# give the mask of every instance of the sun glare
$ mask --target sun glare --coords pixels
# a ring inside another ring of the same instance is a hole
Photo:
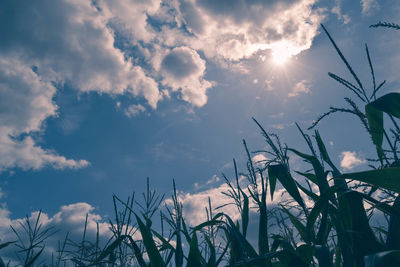
[[[280,66],[285,65],[294,54],[294,50],[291,45],[287,42],[282,41],[284,42],[279,42],[274,44],[271,48],[272,52],[272,57],[273,61],[275,64]]]

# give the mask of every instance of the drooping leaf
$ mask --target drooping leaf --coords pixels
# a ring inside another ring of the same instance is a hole
[[[336,179],[348,179],[357,180],[363,182],[393,191],[400,193],[400,167],[395,167],[393,168],[387,168],[383,169],[373,170],[358,172],[343,174],[333,178]]]
[[[193,228],[193,231],[197,231],[205,227],[210,226],[215,226],[222,223],[223,221],[218,218],[220,218],[225,215],[222,213],[217,213],[211,220],[204,222],[198,225]]]
[[[294,153],[300,157],[304,159],[312,165],[315,173],[316,184],[318,185],[320,191],[322,192],[326,191],[329,187],[328,180],[327,182],[326,174],[321,163],[318,159],[317,157],[303,153],[295,149],[289,148],[288,150],[292,151]]]
[[[395,117],[400,118],[400,93],[396,92],[392,92],[384,95],[369,104],[379,110],[384,112]]]
[[[294,171],[298,174],[304,177],[305,177],[312,182],[317,185],[318,183],[316,175],[313,173],[306,173],[298,171]]]
[[[269,177],[274,177],[278,179],[282,185],[293,199],[298,202],[299,205],[306,211],[306,207],[302,198],[299,192],[296,184],[288,169],[285,165],[281,164],[277,164],[275,165],[271,165],[268,167],[268,171]]]

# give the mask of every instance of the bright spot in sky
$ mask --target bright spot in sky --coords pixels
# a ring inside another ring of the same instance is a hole
[[[284,40],[276,43],[272,45],[271,49],[272,51],[272,58],[274,63],[281,66],[288,62],[289,59],[296,53],[295,50],[292,45],[288,42]]]

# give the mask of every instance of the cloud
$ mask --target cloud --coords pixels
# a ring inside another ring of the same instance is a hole
[[[379,5],[377,1],[375,0],[361,0],[362,9],[362,13],[364,16],[368,16],[372,14],[374,11],[375,10],[379,9]]]
[[[1,102],[5,102],[0,120],[0,158],[4,159],[0,169],[15,167],[38,169],[48,165],[58,168],[70,167],[75,168],[87,166],[88,162],[66,158],[37,144],[31,134],[44,132],[46,119],[57,116],[57,105],[53,101],[57,89],[66,84],[81,93],[92,92],[113,95],[122,95],[146,99],[146,104],[129,108],[125,111],[132,116],[148,106],[155,110],[162,98],[169,98],[169,91],[179,92],[181,99],[199,108],[207,104],[207,91],[216,84],[206,79],[206,60],[215,59],[227,66],[240,65],[240,60],[253,56],[261,50],[272,50],[280,43],[284,42],[291,56],[311,47],[313,39],[318,33],[319,24],[324,17],[323,10],[313,7],[317,0],[253,1],[209,1],[183,0],[171,1],[153,0],[149,1],[111,0],[86,1],[72,0],[37,0],[22,4],[15,1],[0,1],[0,36],[7,36],[0,43]]]
[[[252,157],[253,162],[255,163],[256,167],[261,168],[263,168],[265,165],[268,159],[264,154],[260,153],[257,154]]]
[[[0,1],[0,10],[8,12],[0,15],[0,36],[6,36],[0,44],[0,101],[1,107],[0,128],[0,171],[6,168],[19,167],[26,169],[37,169],[47,165],[59,168],[78,168],[87,166],[88,162],[83,160],[77,161],[60,156],[55,152],[40,147],[29,134],[42,132],[46,118],[57,116],[57,106],[53,101],[57,86],[61,86],[66,83],[81,92],[94,91],[113,95],[122,94],[144,97],[151,108],[156,108],[158,102],[162,97],[158,90],[158,84],[139,66],[133,64],[131,59],[127,58],[123,52],[114,46],[115,41],[114,32],[108,25],[115,17],[112,12],[121,11],[123,6],[130,4],[131,10],[135,9],[136,14],[141,12],[145,15],[129,20],[131,24],[140,21],[146,23],[144,17],[150,9],[157,5],[156,1],[143,3],[119,0],[119,4],[100,1],[101,9],[87,1],[68,0],[58,1],[41,0],[22,4],[14,1]],[[151,36],[143,31],[132,31],[136,39],[148,40]],[[120,19],[128,25],[127,16]]]
[[[66,168],[79,168],[87,166],[89,163],[83,159],[78,161],[59,156],[55,152],[39,147],[31,136],[27,135],[41,130],[45,119],[57,115],[57,107],[52,99],[57,89],[50,82],[43,80],[29,67],[17,57],[13,56],[3,57],[0,56],[0,110],[1,114],[0,119],[0,172],[6,168],[19,167],[25,169],[38,169],[46,165],[49,165],[59,169]]]
[[[52,216],[42,212],[40,215],[40,222],[42,225],[42,230],[53,227],[55,233],[45,241],[46,247],[40,258],[43,259],[51,260],[52,253],[56,254],[58,247],[58,242],[64,240],[67,233],[70,240],[78,242],[81,241],[84,230],[86,215],[88,216],[86,234],[86,239],[92,242],[96,241],[97,223],[99,227],[100,245],[104,245],[104,243],[111,235],[108,223],[103,222],[103,218],[98,213],[94,212],[94,207],[87,203],[81,202],[63,206],[62,206],[57,213]],[[9,227],[12,226],[20,233],[24,233],[21,224],[25,224],[25,218],[11,219],[10,216],[10,212],[4,203],[0,209],[0,231],[2,238],[2,242],[15,240],[15,236]],[[15,245],[11,245],[1,251],[3,260],[6,259],[16,260],[15,255],[16,248]],[[34,211],[27,217],[33,226],[38,216],[40,211]]]
[[[139,114],[147,110],[146,109],[146,108],[140,104],[135,105],[134,103],[133,105],[130,105],[126,110],[125,108],[125,112],[124,112],[126,116],[131,117],[137,116]]]
[[[317,29],[324,16],[321,10],[313,7],[315,0],[279,1],[207,1],[183,0],[179,3],[179,12],[178,21],[186,27],[196,38],[191,40],[191,47],[202,50],[208,58],[215,57],[230,60],[238,60],[249,57],[259,50],[271,49],[277,44],[283,41],[287,44],[289,54],[294,55],[310,47],[313,39],[317,33]]]
[[[297,84],[293,87],[292,92],[291,92],[287,95],[290,97],[294,97],[299,95],[302,93],[306,94],[310,93],[311,84],[306,80],[301,80],[300,82],[296,83]]]
[[[366,164],[366,160],[362,159],[357,156],[356,152],[347,151],[343,151],[340,156],[341,159],[340,166],[345,169],[350,170],[357,166],[364,164]]]
[[[233,203],[233,200],[220,192],[228,191],[228,187],[225,183],[218,186],[198,192],[194,193],[180,192],[178,198],[182,202],[183,206],[183,212],[184,216],[189,224],[193,226],[205,221],[207,217],[205,208],[208,207],[208,199],[211,199],[212,208],[215,209],[215,208],[228,203]],[[236,206],[234,204],[228,205],[217,211],[220,212],[224,212],[234,220],[239,219],[240,215],[237,210]],[[165,204],[171,204],[171,199],[167,199]]]
[[[335,0],[335,5],[331,10],[332,13],[337,15],[338,20],[340,20],[344,23],[342,24],[348,24],[351,20],[350,16],[342,13],[341,4],[342,1],[340,0]]]
[[[207,100],[207,91],[212,85],[212,83],[204,79],[206,67],[205,61],[202,59],[196,51],[188,47],[177,47],[171,50],[162,51],[160,57],[154,59],[154,66],[156,70],[160,72],[163,78],[162,83],[166,86],[172,88],[172,91],[176,91],[180,90],[183,100],[192,104],[192,105],[200,107],[206,104]]]

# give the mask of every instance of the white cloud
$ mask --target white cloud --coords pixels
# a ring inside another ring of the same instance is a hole
[[[238,60],[249,57],[259,50],[271,49],[278,43],[285,41],[289,54],[294,55],[310,47],[313,39],[317,33],[317,29],[324,16],[322,10],[314,8],[315,0],[279,1],[208,1],[182,0],[179,4],[180,17],[177,18],[180,23],[185,24],[196,38],[190,40],[192,48],[203,50],[208,58],[216,57],[231,60]]]
[[[210,198],[213,209],[219,206],[223,205],[227,203],[231,203],[233,200],[220,192],[229,190],[227,184],[222,184],[222,185],[195,193],[188,193],[180,192],[178,196],[183,205],[183,214],[187,221],[191,225],[196,225],[207,220],[205,207],[208,207],[208,198]],[[234,220],[239,219],[240,215],[237,210],[236,206],[232,204],[218,210],[218,212],[223,212],[229,216]],[[165,203],[170,204],[170,199],[167,199]]]
[[[153,59],[155,69],[160,72],[163,78],[162,83],[172,89],[172,91],[176,91],[180,90],[183,100],[192,104],[192,105],[200,107],[206,104],[207,100],[207,91],[212,85],[212,83],[204,79],[206,67],[205,61],[202,59],[196,51],[188,47],[176,47],[175,49],[160,51],[160,56]]]
[[[356,152],[347,151],[343,151],[340,156],[341,160],[340,165],[341,167],[347,170],[350,170],[357,166],[364,164],[366,164],[366,160],[359,158],[359,157],[356,153]]]
[[[0,44],[1,102],[6,102],[0,122],[0,156],[5,163],[1,162],[0,170],[11,167],[38,168],[49,165],[59,168],[70,167],[74,168],[87,166],[88,162],[71,160],[39,146],[29,135],[43,131],[46,118],[57,116],[57,105],[52,101],[57,89],[54,84],[61,86],[66,83],[80,92],[94,92],[145,98],[148,106],[155,109],[159,101],[170,96],[165,87],[161,93],[158,87],[163,86],[180,93],[181,99],[199,108],[207,103],[207,92],[214,84],[206,79],[206,59],[215,59],[227,66],[240,66],[240,60],[255,55],[259,50],[273,49],[278,43],[285,42],[292,56],[310,47],[318,31],[319,24],[324,17],[323,10],[313,7],[317,0],[276,1],[206,1],[184,0],[171,1],[153,0],[149,1],[127,0],[114,1],[110,0],[87,1],[73,0],[37,0],[22,4],[14,1],[0,1],[0,10],[13,10],[12,15],[0,17],[0,30],[0,35],[7,36]],[[148,63],[139,65],[140,60],[126,48],[136,47],[138,56]],[[127,112],[133,116],[144,109],[138,106]],[[123,37],[122,46],[117,36]],[[12,65],[9,71],[7,65]],[[21,80],[16,79],[21,74]]]
[[[265,166],[266,162],[268,159],[264,154],[260,153],[257,154],[252,157],[252,159],[253,161],[257,167],[261,168]]]
[[[290,97],[294,97],[299,95],[302,93],[306,94],[310,93],[311,84],[306,80],[301,80],[300,82],[296,83],[292,90],[288,95]]]
[[[138,115],[143,112],[147,110],[146,109],[143,105],[139,104],[135,105],[134,103],[133,105],[131,105],[126,109],[125,110],[125,115],[129,117],[133,117]]]
[[[375,10],[379,9],[379,5],[377,1],[375,0],[361,0],[362,9],[362,13],[364,16],[368,16],[372,14],[374,11]]]
[[[156,34],[147,22],[148,15],[154,15],[159,9],[162,0],[120,0],[116,1],[112,0],[100,0],[98,4],[109,19],[114,28],[115,27],[125,35],[130,37],[130,40],[134,42],[141,41],[150,42]]]
[[[0,172],[6,168],[19,167],[25,169],[37,169],[49,165],[59,169],[66,168],[78,168],[87,166],[88,162],[84,160],[77,161],[60,156],[56,153],[52,151],[43,149],[37,145],[31,136],[20,137],[21,134],[27,134],[40,131],[43,127],[43,123],[46,118],[57,115],[57,106],[52,100],[57,89],[50,82],[43,80],[30,68],[25,65],[19,58],[13,56],[7,57],[0,57],[0,104],[1,108],[0,125]]]
[[[335,0],[335,5],[331,10],[332,13],[337,15],[338,20],[340,20],[344,23],[342,24],[348,24],[351,20],[350,16],[346,14],[342,13],[341,4],[342,1],[340,0]]]
[[[24,169],[37,169],[47,165],[57,168],[78,168],[87,166],[88,162],[83,160],[77,161],[60,156],[55,152],[41,148],[29,135],[44,130],[44,122],[47,118],[57,116],[57,105],[52,101],[57,89],[53,83],[61,85],[68,83],[81,92],[95,91],[100,93],[117,94],[127,94],[144,97],[151,108],[156,108],[158,102],[162,97],[158,90],[158,85],[141,67],[137,66],[120,50],[114,47],[115,40],[113,31],[108,25],[115,17],[112,12],[118,11],[122,15],[121,20],[129,26],[133,23],[146,23],[145,14],[157,8],[157,1],[140,3],[136,1],[118,1],[118,3],[99,1],[101,8],[92,5],[90,1],[65,0],[61,1],[41,0],[21,4],[16,2],[4,1],[0,2],[0,10],[14,10],[10,16],[1,16],[0,23],[8,27],[0,27],[0,35],[7,36],[0,44],[0,102],[1,106],[0,129],[0,171],[12,167],[20,167]],[[146,29],[134,31],[133,35],[138,39],[148,40],[152,35]],[[121,13],[122,8],[126,11],[127,3],[136,13],[128,24],[126,13]]]
[[[47,228],[54,227],[53,230],[59,230],[46,240],[46,247],[40,258],[43,259],[51,260],[51,253],[56,253],[58,246],[57,242],[65,240],[64,239],[67,232],[69,239],[77,242],[81,241],[84,230],[86,215],[88,215],[86,234],[86,240],[93,242],[96,240],[97,226],[97,222],[99,225],[99,233],[101,245],[111,236],[108,223],[105,223],[100,215],[94,212],[94,207],[93,207],[87,203],[81,202],[68,205],[62,206],[58,212],[52,216],[42,212],[40,216],[40,222],[42,225],[42,231]],[[24,224],[25,218],[11,219],[10,216],[10,212],[4,203],[0,209],[0,231],[2,238],[2,242],[10,241],[16,239],[14,234],[9,227],[12,226],[20,233],[24,232],[20,223]],[[12,259],[16,260],[15,255],[16,248],[15,245],[11,245],[2,250],[2,259]],[[39,211],[35,211],[30,214],[29,219],[32,225],[36,221]]]

